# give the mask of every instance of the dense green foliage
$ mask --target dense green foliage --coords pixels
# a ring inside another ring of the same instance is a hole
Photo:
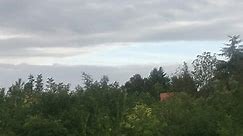
[[[227,47],[223,48],[222,53],[227,59],[226,61],[222,60],[217,60],[216,55],[212,55],[208,52],[198,55],[193,64],[193,69],[191,72],[185,62],[179,73],[171,77],[167,76],[161,67],[153,69],[148,77],[143,78],[137,73],[127,82],[121,87],[117,82],[109,83],[109,79],[106,75],[99,81],[94,81],[91,76],[85,73],[81,74],[85,85],[77,86],[74,90],[70,89],[70,84],[55,83],[54,79],[50,78],[44,83],[41,75],[34,76],[30,75],[26,84],[20,79],[13,84],[9,89],[0,89],[0,136],[243,136],[243,130],[243,58],[241,46],[239,46],[239,36],[232,36]],[[161,102],[158,95],[162,92],[174,92],[174,95],[165,101]]]

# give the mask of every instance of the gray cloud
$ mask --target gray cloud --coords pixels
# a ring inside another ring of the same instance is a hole
[[[61,55],[35,51],[31,51],[30,48],[51,47],[67,47],[78,48],[86,46],[97,46],[101,44],[106,44],[124,42],[153,42],[160,41],[183,40],[189,41],[196,40],[223,40],[227,34],[243,34],[242,30],[243,26],[243,15],[241,14],[243,6],[243,2],[238,0],[186,0],[132,0],[128,1],[112,0],[44,0],[37,1],[31,0],[0,0],[0,35],[23,35],[23,37],[0,39],[0,56],[5,57],[26,56],[24,57],[41,56],[49,56],[58,57]]]

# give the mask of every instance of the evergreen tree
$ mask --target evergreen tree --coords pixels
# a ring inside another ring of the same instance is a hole
[[[234,35],[232,36],[227,36],[231,39],[229,39],[229,43],[224,44],[227,46],[221,49],[222,53],[223,54],[219,54],[223,56],[224,56],[229,59],[230,59],[235,55],[243,51],[243,46],[239,44],[241,43],[240,35]]]
[[[40,75],[37,75],[36,81],[34,82],[36,82],[35,86],[35,90],[38,92],[42,92],[43,90],[43,83],[42,74],[38,74]]]
[[[28,82],[26,83],[24,87],[26,91],[27,90],[28,90],[32,92],[34,87],[34,80],[35,82],[34,76],[30,74],[28,78]]]
[[[173,91],[178,92],[186,92],[190,94],[195,94],[197,91],[196,85],[191,74],[188,69],[187,63],[184,62],[183,66],[179,74],[179,75],[174,76],[171,78],[172,86]]]

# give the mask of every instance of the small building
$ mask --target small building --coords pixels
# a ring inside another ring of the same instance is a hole
[[[164,101],[173,96],[174,96],[174,93],[172,92],[168,92],[164,93],[160,93],[160,101]]]

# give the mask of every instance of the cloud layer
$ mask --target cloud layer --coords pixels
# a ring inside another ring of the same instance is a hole
[[[1,58],[29,57],[61,57],[70,56],[78,54],[89,53],[94,46],[106,45],[106,49],[114,43],[127,43],[146,42],[169,41],[216,41],[224,39],[226,34],[243,34],[242,30],[243,26],[243,14],[241,14],[243,6],[243,1],[235,0],[179,0],[131,0],[129,1],[113,0],[42,0],[38,1],[32,0],[0,0],[0,54]],[[90,50],[84,49],[89,47]]]

